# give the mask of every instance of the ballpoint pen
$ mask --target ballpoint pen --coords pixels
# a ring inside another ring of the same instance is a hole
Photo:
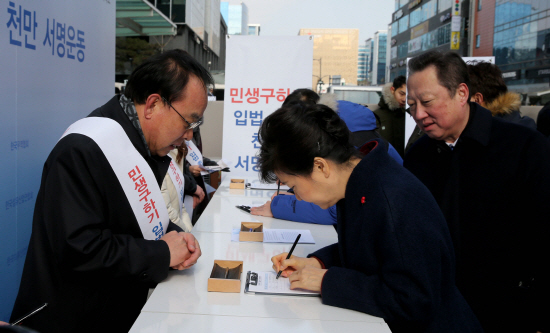
[[[290,259],[291,256],[301,236],[301,234],[298,234],[298,235],[289,252],[286,259]],[[282,273],[282,270],[279,270],[278,275],[277,273],[276,279],[278,279]]]
[[[241,206],[237,205],[236,208],[237,208],[244,211],[248,213],[250,213],[250,206],[246,206],[242,205]]]
[[[44,303],[43,305],[36,309],[19,319],[11,323],[12,326],[16,325],[20,323],[24,320],[28,318],[38,312],[45,308],[48,304],[49,303]]]

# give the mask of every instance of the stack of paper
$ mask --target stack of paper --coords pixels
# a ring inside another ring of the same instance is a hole
[[[277,190],[279,186],[275,183],[266,184],[261,182],[257,180],[253,180],[247,187],[248,189],[263,190]],[[280,191],[288,191],[289,187],[285,185],[280,185]]]
[[[220,160],[216,163],[219,165],[215,166],[201,166],[201,175],[206,175],[215,172],[220,171],[223,169],[227,168],[229,166],[222,160]]]
[[[263,229],[263,243],[294,243],[298,234],[301,234],[298,244],[316,244],[310,230],[284,229]],[[232,231],[232,235],[231,240],[238,242],[240,229],[235,227]]]

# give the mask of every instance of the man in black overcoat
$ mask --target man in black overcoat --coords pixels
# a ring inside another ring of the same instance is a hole
[[[182,270],[191,267],[201,255],[200,246],[192,234],[186,233],[167,219],[151,234],[147,218],[143,227],[143,211],[153,219],[154,213],[166,208],[162,198],[154,202],[145,189],[155,190],[154,186],[158,186],[158,193],[171,161],[168,152],[192,138],[193,128],[201,124],[207,101],[206,87],[213,82],[210,74],[186,52],[179,50],[170,50],[147,60],[135,69],[129,79],[124,95],[118,95],[80,121],[114,125],[114,131],[105,131],[95,139],[80,132],[71,132],[58,141],[45,163],[40,188],[36,202],[31,236],[19,291],[11,317],[12,322],[22,317],[46,303],[45,308],[23,321],[22,325],[44,333],[67,332],[128,332],[146,301],[149,288],[167,277],[169,268]],[[145,180],[145,170],[150,168],[148,183],[144,185],[138,176],[129,191],[140,191],[140,200],[133,199],[124,185],[133,174],[115,173],[115,158],[107,153],[111,145],[116,148],[115,156],[125,150],[133,152],[134,159],[128,162],[131,168],[140,163]],[[117,148],[126,141],[125,149]]]
[[[411,114],[422,131],[428,133],[416,143],[405,157],[404,165],[427,186],[436,199],[447,220],[454,245],[457,263],[457,286],[476,314],[486,332],[547,332],[550,317],[547,268],[550,258],[547,245],[550,216],[550,145],[544,136],[534,130],[493,117],[490,111],[470,101],[468,70],[460,56],[450,52],[444,54],[434,51],[420,55],[409,62],[408,99]]]

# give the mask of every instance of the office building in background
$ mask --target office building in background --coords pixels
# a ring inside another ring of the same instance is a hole
[[[506,83],[510,90],[523,94],[524,104],[544,104],[550,100],[550,1],[532,0],[513,1],[509,0],[472,0],[471,12],[474,17],[470,48],[472,56],[495,56],[495,62],[502,71]]]
[[[370,54],[370,49],[368,49],[368,46],[364,44],[365,45],[359,45],[358,60],[358,64],[357,79],[358,85],[366,85],[367,81],[368,67],[368,62]]]
[[[228,28],[228,35],[248,35],[248,8],[244,2],[238,1],[231,1],[222,1],[220,4],[220,8],[221,14],[224,18],[227,24]]]
[[[451,0],[395,0],[395,11],[392,15],[390,33],[388,37],[390,50],[389,76],[390,82],[397,76],[406,74],[406,59],[416,56],[428,50],[437,49],[443,51],[454,50],[462,56],[468,56],[468,39],[464,28],[469,16],[469,1]],[[455,23],[454,30],[452,24],[453,19]]]
[[[335,76],[339,84],[352,85],[357,85],[359,33],[359,29],[300,29],[298,35],[311,35],[314,41],[313,60],[313,71],[312,84],[313,90],[317,91],[326,92],[326,89],[331,83],[336,84],[333,80]]]
[[[154,44],[158,44],[163,50],[176,49],[182,49],[188,52],[203,65],[210,70],[221,70],[225,68],[225,36],[227,33],[227,27],[221,14],[221,7],[220,0],[155,0],[157,1],[149,1],[154,5],[177,26],[177,32],[176,36],[156,36],[150,37],[149,42]]]
[[[381,85],[385,84],[386,80],[386,61],[387,39],[387,30],[380,30],[375,32],[373,40],[373,56],[372,60],[373,64],[371,85]]]
[[[254,35],[258,36],[260,35],[261,25],[259,24],[248,24],[248,35]]]

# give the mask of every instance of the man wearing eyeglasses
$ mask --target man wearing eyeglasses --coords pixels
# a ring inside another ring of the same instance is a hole
[[[169,220],[159,187],[170,168],[171,158],[166,154],[193,137],[193,129],[201,124],[207,101],[207,87],[214,82],[208,71],[187,53],[180,50],[172,50],[151,58],[136,68],[129,79],[124,95],[116,96],[104,105],[70,126],[50,154],[45,164],[34,213],[32,231],[19,292],[12,314],[13,322],[47,303],[47,307],[24,320],[23,325],[41,332],[97,332],[105,330],[116,332],[127,332],[139,314],[146,300],[149,288],[167,277],[169,268],[181,270],[190,268],[201,255],[200,247],[193,235],[184,232]]]

